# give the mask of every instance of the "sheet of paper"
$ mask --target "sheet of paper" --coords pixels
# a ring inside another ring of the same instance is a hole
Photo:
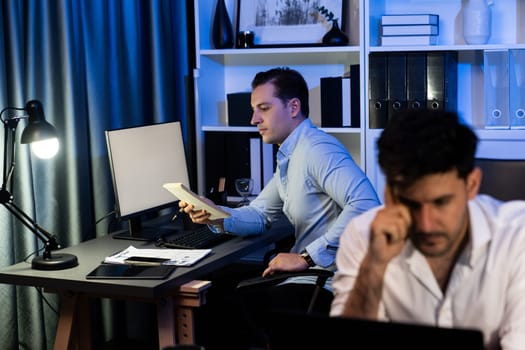
[[[180,200],[184,201],[193,205],[195,210],[199,210],[203,209],[210,213],[211,215],[209,219],[214,220],[222,218],[226,218],[230,216],[230,214],[222,209],[218,206],[205,202],[204,200],[181,183],[166,183],[162,186],[169,191]]]
[[[134,256],[147,257],[166,258],[171,260],[163,264],[169,265],[184,266],[190,266],[202,259],[210,253],[212,249],[163,249],[159,248],[145,249],[139,249],[132,246],[130,246],[124,250],[107,257],[104,259],[104,263],[121,264],[125,264],[124,260],[130,257]]]

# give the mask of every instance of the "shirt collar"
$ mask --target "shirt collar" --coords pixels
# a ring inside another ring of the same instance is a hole
[[[278,152],[278,158],[283,159],[281,158],[286,158],[290,156],[298,143],[304,130],[308,128],[313,127],[313,125],[310,119],[307,118],[301,122],[284,141],[280,146]]]

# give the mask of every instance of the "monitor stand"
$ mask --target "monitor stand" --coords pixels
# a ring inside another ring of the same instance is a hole
[[[143,227],[141,219],[139,216],[128,219],[129,229],[124,231],[113,234],[113,238],[118,239],[122,239],[138,241],[147,241],[152,242],[156,241],[160,238],[173,232],[173,230],[153,226],[147,227]]]

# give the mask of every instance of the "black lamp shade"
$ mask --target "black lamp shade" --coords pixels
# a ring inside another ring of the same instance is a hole
[[[32,142],[45,140],[53,138],[57,138],[57,133],[55,128],[45,120],[42,104],[36,100],[31,100],[26,103],[25,109],[29,115],[28,124],[23,131],[21,138],[21,143],[24,144],[32,143]]]

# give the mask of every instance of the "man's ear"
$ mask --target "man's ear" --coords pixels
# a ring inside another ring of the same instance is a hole
[[[466,181],[467,183],[467,187],[468,199],[472,199],[478,194],[481,183],[482,177],[482,172],[480,168],[479,167],[475,167],[470,173],[467,177]]]
[[[301,109],[301,103],[299,99],[297,98],[293,98],[289,100],[288,104],[293,118],[297,117],[300,113]]]

